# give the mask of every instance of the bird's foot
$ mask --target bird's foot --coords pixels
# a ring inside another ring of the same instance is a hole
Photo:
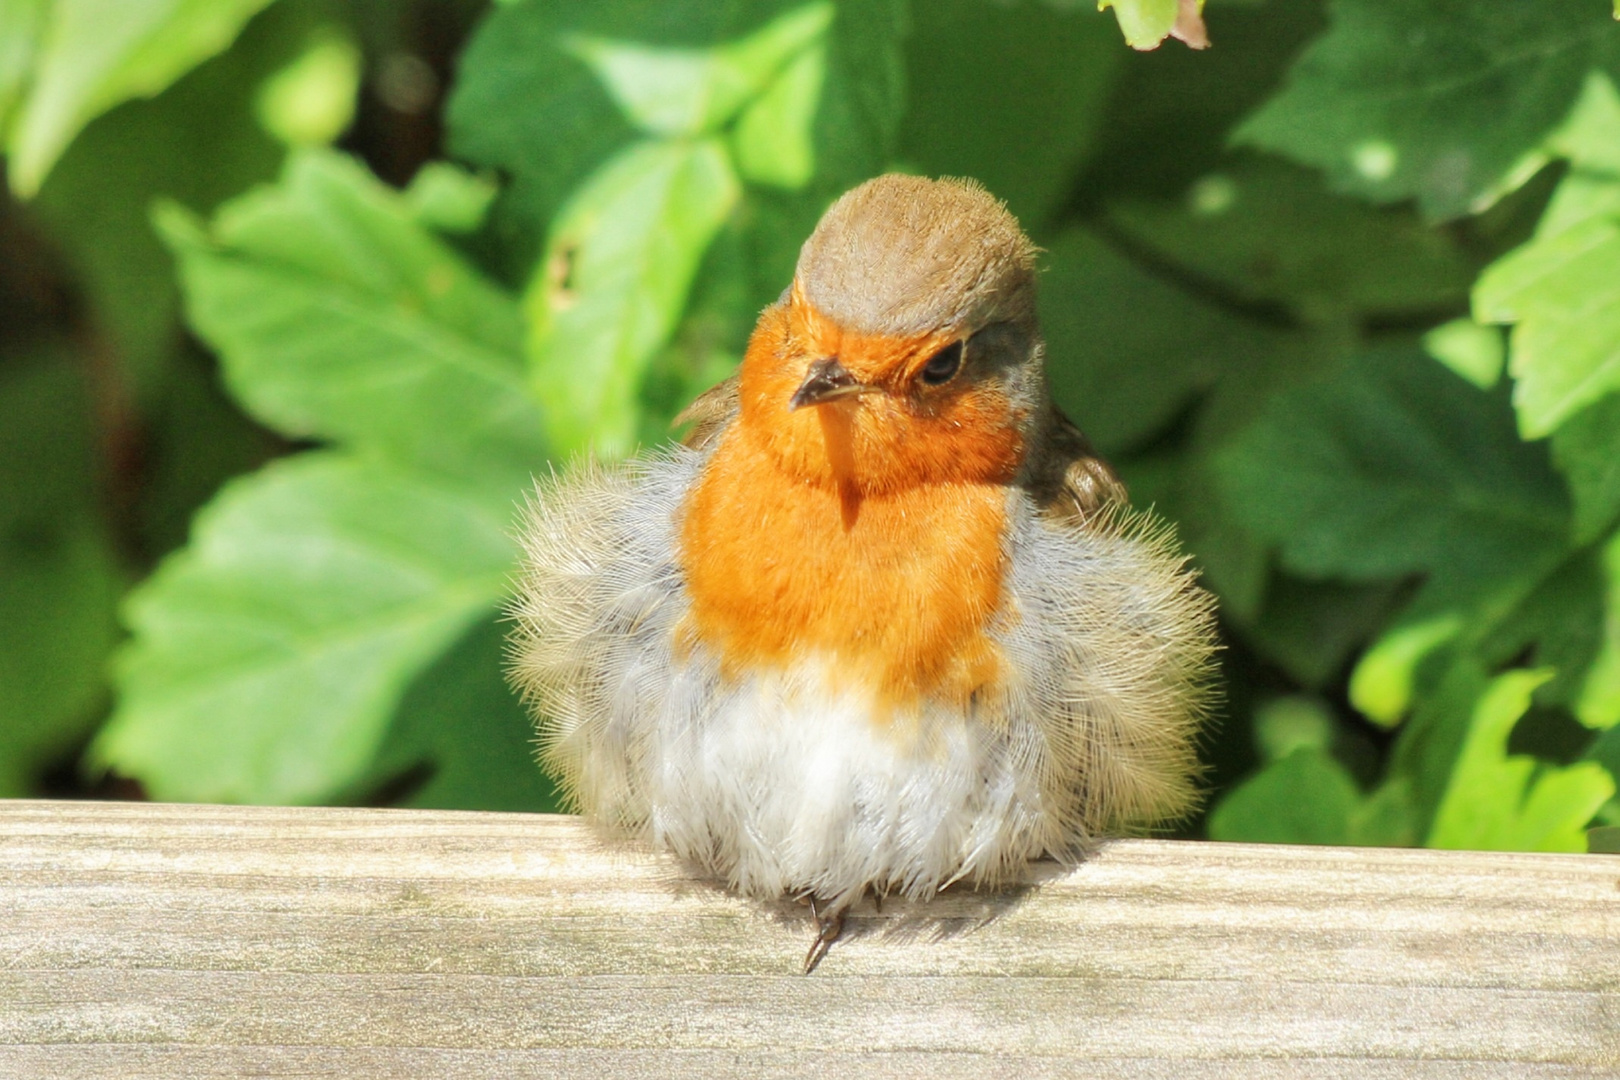
[[[841,935],[844,924],[844,906],[828,911],[824,911],[818,908],[815,896],[810,896],[809,901],[816,931],[805,959],[803,973],[809,975],[828,953],[834,943]]]

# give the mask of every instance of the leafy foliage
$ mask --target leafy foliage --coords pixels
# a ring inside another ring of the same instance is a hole
[[[1620,816],[1620,114],[1620,30],[1603,0],[1342,0],[1211,4],[1204,44],[1198,2],[990,3],[985,0],[513,0],[504,4],[298,0],[137,4],[125,26],[97,31],[82,0],[34,0],[0,8],[0,122],[13,192],[0,223],[0,672],[0,794],[71,784],[69,763],[168,798],[550,808],[554,794],[532,762],[528,719],[502,681],[500,606],[515,557],[509,524],[535,473],[665,440],[675,412],[735,367],[757,314],[789,281],[799,245],[831,198],[885,168],[974,176],[1006,199],[1045,250],[1041,300],[1053,394],[1124,474],[1136,500],[1169,517],[1220,603],[1228,647],[1226,712],[1210,743],[1211,811],[1186,827],[1224,840],[1578,849],[1588,825]],[[113,606],[125,595],[112,694],[99,675],[118,637]]]

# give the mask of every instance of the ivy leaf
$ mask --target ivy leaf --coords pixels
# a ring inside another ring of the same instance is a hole
[[[1336,187],[1383,203],[1415,197],[1430,218],[1457,217],[1491,200],[1525,156],[1534,153],[1575,102],[1589,68],[1614,61],[1618,32],[1599,0],[1542,0],[1531,5],[1510,0],[1437,0],[1419,5],[1405,0],[1333,0],[1331,28],[1295,63],[1286,86],[1239,127],[1235,139],[1326,170]]]
[[[634,145],[608,162],[558,215],[540,270],[524,298],[531,325],[529,352],[534,392],[549,413],[553,443],[561,450],[593,449],[605,455],[625,454],[633,447],[639,424],[638,394],[648,365],[678,323],[701,258],[738,199],[739,184],[722,142],[713,138],[700,141],[650,141]]]
[[[271,0],[133,0],[118,5],[115,19],[98,0],[51,0],[43,12],[28,3],[13,17],[25,24],[29,14],[40,20],[30,83],[5,143],[12,190],[24,198],[33,195],[74,135],[91,119],[124,100],[155,95],[196,64],[228,47],[251,16],[267,5]]]
[[[232,483],[197,517],[192,541],[131,596],[125,614],[135,639],[119,658],[120,707],[92,747],[92,761],[139,778],[154,799],[280,803],[313,803],[352,783],[366,770],[408,682],[502,597],[514,556],[506,515],[451,487],[428,483],[421,475],[330,450],[299,455]]]
[[[1492,680],[1475,703],[1465,738],[1427,839],[1430,847],[1451,848],[1584,852],[1586,827],[1596,812],[1615,792],[1614,781],[1600,765],[1589,761],[1566,767],[1538,766],[1534,759],[1506,754],[1510,730],[1528,708],[1533,690],[1552,675],[1548,671],[1510,671]]]
[[[526,390],[520,365],[521,321],[514,301],[475,273],[452,249],[417,225],[409,204],[341,155],[312,149],[291,157],[281,183],[249,194],[224,207],[207,233],[172,207],[159,215],[159,225],[179,259],[192,325],[221,355],[228,384],[255,416],[288,436],[340,441],[357,450],[509,495],[547,455],[539,412]]]

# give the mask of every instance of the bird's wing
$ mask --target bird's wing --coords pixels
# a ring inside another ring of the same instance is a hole
[[[681,441],[688,447],[698,450],[707,446],[729,425],[739,412],[739,377],[734,374],[699,396],[673,420],[672,426],[677,428],[691,423],[691,429]]]
[[[1030,486],[1038,504],[1050,514],[1084,523],[1114,505],[1124,506],[1128,500],[1126,488],[1112,467],[1095,452],[1082,432],[1054,405],[1052,415],[1041,446],[1041,456],[1031,473]]]

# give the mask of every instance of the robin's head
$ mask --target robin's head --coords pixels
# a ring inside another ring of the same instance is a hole
[[[762,316],[741,371],[742,421],[788,472],[812,482],[834,482],[867,494],[927,483],[1010,480],[1019,467],[1045,394],[1034,295],[1034,248],[1004,206],[974,183],[887,174],[853,189],[832,205],[803,247],[791,288]]]

